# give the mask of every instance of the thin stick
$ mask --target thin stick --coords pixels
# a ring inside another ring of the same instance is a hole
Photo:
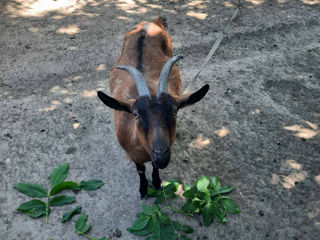
[[[242,0],[240,0],[236,9],[229,21],[225,29],[218,33],[218,36],[213,46],[207,56],[204,62],[201,67],[197,72],[196,74],[189,83],[183,93],[184,94],[191,92],[193,86],[201,72],[207,64],[216,51],[219,47],[222,40],[223,39],[225,30],[228,29],[231,23],[238,15],[240,11],[239,10],[242,6]]]

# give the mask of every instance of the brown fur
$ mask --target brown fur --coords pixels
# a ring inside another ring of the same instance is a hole
[[[134,81],[128,73],[122,70],[116,69],[116,65],[126,65],[137,66],[138,53],[137,50],[137,42],[141,34],[145,34],[143,46],[143,51],[142,64],[144,68],[144,76],[150,91],[151,96],[155,96],[157,93],[158,82],[161,70],[166,62],[171,58],[173,54],[171,42],[169,35],[166,31],[163,20],[159,18],[148,24],[147,32],[143,33],[143,29],[147,22],[142,22],[136,26],[125,35],[121,56],[111,70],[110,79],[110,88],[112,97],[127,104],[130,109],[138,96],[137,88]],[[147,138],[152,136],[149,131],[149,137],[144,136],[143,132],[136,123],[133,115],[124,111],[113,111],[114,121],[116,132],[119,142],[126,151],[130,159],[137,164],[142,164],[151,160],[150,155],[150,149]],[[181,81],[178,67],[175,65],[172,69],[168,83],[168,93],[172,96],[180,97]],[[174,133],[164,132],[165,136],[171,144],[175,141],[175,125],[174,123]]]

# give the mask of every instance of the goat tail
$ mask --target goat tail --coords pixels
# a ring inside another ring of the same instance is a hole
[[[153,20],[152,22],[164,29],[168,28],[167,27],[167,21],[165,17],[161,16],[159,16],[159,17]]]

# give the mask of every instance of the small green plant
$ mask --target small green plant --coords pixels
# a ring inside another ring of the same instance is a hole
[[[86,214],[81,214],[78,218],[75,223],[76,233],[79,235],[85,236],[91,240],[107,240],[107,238],[105,237],[101,238],[97,238],[87,235],[86,233],[90,230],[91,226],[86,224],[88,217],[88,215]]]
[[[137,214],[137,220],[126,230],[137,236],[146,236],[146,240],[151,239],[161,240],[165,239],[170,240],[184,240],[191,239],[182,234],[188,234],[193,232],[192,228],[184,224],[187,217],[191,217],[197,214],[201,214],[205,226],[210,226],[213,222],[214,218],[217,219],[218,223],[223,223],[227,222],[226,216],[227,212],[236,214],[241,212],[240,211],[237,206],[231,199],[231,197],[225,195],[233,190],[233,188],[229,186],[222,187],[217,177],[210,178],[203,176],[192,185],[184,184],[183,190],[184,190],[183,196],[186,200],[183,206],[179,209],[171,207],[168,200],[178,198],[177,193],[180,183],[178,180],[165,181],[160,190],[154,190],[149,184],[148,193],[149,197],[155,197],[155,200],[151,207],[144,204],[141,205],[142,212]],[[180,214],[184,216],[182,222],[174,221],[170,219],[173,214]]]
[[[33,218],[37,218],[45,215],[45,222],[48,223],[48,217],[51,211],[50,207],[61,206],[75,202],[75,198],[72,196],[60,195],[56,195],[67,189],[79,191],[82,189],[87,191],[91,191],[99,188],[104,184],[101,180],[97,180],[81,181],[79,186],[76,182],[70,181],[65,181],[68,175],[69,165],[68,163],[64,163],[53,170],[50,176],[50,189],[48,190],[44,187],[38,184],[25,182],[15,184],[14,186],[17,190],[26,195],[33,198],[46,198],[45,202],[39,199],[34,199],[21,204],[17,209],[19,211],[24,213]]]

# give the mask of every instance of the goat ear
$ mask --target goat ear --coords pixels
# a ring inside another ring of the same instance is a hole
[[[98,91],[97,94],[99,98],[104,104],[113,109],[121,111],[125,111],[131,113],[132,113],[131,109],[131,105],[130,104],[119,101],[111,97],[100,91]]]
[[[185,94],[177,98],[176,100],[178,107],[178,109],[186,107],[190,105],[194,104],[199,101],[205,96],[209,89],[209,85],[207,84],[204,86],[199,90],[191,94]]]

